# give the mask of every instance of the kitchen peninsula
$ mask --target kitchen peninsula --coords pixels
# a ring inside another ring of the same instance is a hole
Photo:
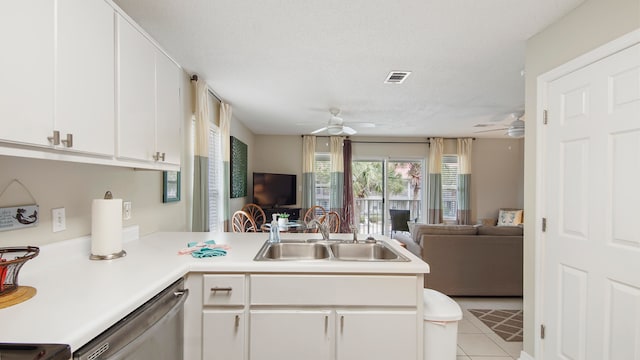
[[[156,233],[137,239],[137,227],[126,228],[124,247],[127,257],[106,261],[89,261],[89,238],[81,238],[41,247],[40,256],[27,263],[20,273],[20,284],[35,287],[38,292],[35,297],[23,303],[0,310],[1,323],[11,325],[0,327],[0,342],[49,343],[69,343],[73,352],[130,313],[179,278],[184,277],[190,293],[185,306],[185,359],[206,359],[211,351],[226,359],[273,359],[277,350],[279,359],[288,359],[274,342],[286,338],[292,354],[304,350],[311,358],[328,359],[338,352],[341,359],[362,358],[363,351],[372,351],[370,359],[384,358],[385,351],[390,351],[404,359],[422,359],[422,298],[423,274],[429,272],[428,264],[391,241],[387,244],[408,259],[404,262],[348,261],[253,261],[267,237],[266,233]],[[231,246],[226,256],[199,259],[176,253],[190,242],[201,242],[208,240]],[[301,234],[282,234],[283,239],[299,239]],[[304,234],[304,238],[319,238],[321,234]],[[336,238],[348,239],[350,235],[342,234]]]

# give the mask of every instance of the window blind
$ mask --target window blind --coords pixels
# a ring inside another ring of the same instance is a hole
[[[221,231],[221,214],[219,210],[221,209],[222,183],[222,162],[221,145],[220,132],[218,127],[212,124],[211,123],[209,137],[209,175],[208,179],[209,195],[209,218],[210,232]]]
[[[443,155],[442,158],[441,172],[442,176],[442,200],[443,218],[447,220],[455,220],[457,216],[457,187],[459,167],[457,155]]]

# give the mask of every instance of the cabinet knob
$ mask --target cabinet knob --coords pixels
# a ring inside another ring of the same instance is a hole
[[[51,136],[47,137],[47,138],[52,145],[59,145],[60,143],[60,132],[56,130],[53,131],[53,136]]]
[[[64,145],[64,146],[68,148],[72,148],[73,146],[73,135],[71,134],[66,134],[66,139],[61,140],[61,141]]]

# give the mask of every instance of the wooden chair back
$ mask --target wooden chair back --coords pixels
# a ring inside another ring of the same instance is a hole
[[[333,233],[338,233],[340,230],[340,222],[341,224],[340,216],[337,212],[333,211],[331,211],[322,216],[319,221],[322,223],[328,222],[330,232]]]
[[[262,231],[262,227],[267,221],[266,216],[262,208],[256,204],[250,203],[245,205],[241,210],[244,211],[252,218],[257,228],[257,231]]]
[[[306,223],[313,219],[318,219],[318,220],[325,215],[326,215],[327,212],[322,206],[316,205],[308,209],[305,214],[302,220]]]
[[[256,224],[252,218],[246,211],[238,210],[233,214],[232,219],[232,226],[233,232],[257,232]]]

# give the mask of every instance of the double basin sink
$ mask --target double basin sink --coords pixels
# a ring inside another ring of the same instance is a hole
[[[313,260],[336,261],[362,261],[385,262],[405,262],[410,260],[400,254],[386,243],[382,241],[377,241],[357,242],[333,240],[313,240],[286,240],[276,243],[272,243],[268,241],[264,244],[254,259],[256,261],[296,261]]]

